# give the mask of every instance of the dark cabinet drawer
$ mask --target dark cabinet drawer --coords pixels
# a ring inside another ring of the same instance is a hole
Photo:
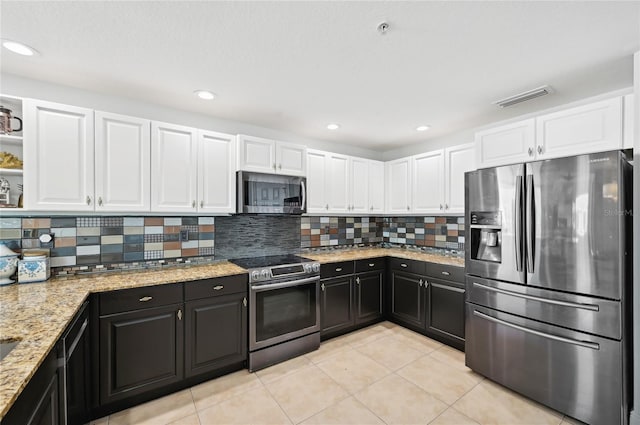
[[[426,275],[430,277],[451,281],[453,282],[464,283],[464,268],[442,264],[434,263],[426,263]]]
[[[320,273],[321,275],[321,279],[339,276],[346,275],[354,273],[354,261],[347,261],[345,262],[340,262],[334,263],[322,264]]]
[[[185,282],[185,301],[191,300],[238,293],[246,293],[248,289],[248,274],[241,274],[236,275]]]
[[[171,304],[182,303],[183,299],[183,283],[177,283],[175,284],[169,284],[119,290],[109,292],[100,294],[100,315],[104,315],[116,313],[162,306]]]
[[[378,270],[384,270],[386,263],[386,257],[377,258],[358,260],[355,263],[355,272],[358,273],[371,271]]]
[[[425,269],[426,263],[420,261],[404,259],[396,258],[390,258],[389,260],[390,270],[398,270],[415,274],[421,275],[425,275]]]

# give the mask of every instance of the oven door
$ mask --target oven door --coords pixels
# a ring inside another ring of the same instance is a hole
[[[249,346],[251,352],[302,336],[320,331],[319,277],[313,277],[278,283],[269,283],[250,286],[250,309]]]

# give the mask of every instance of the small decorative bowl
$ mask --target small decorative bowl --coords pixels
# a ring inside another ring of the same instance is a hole
[[[14,283],[14,280],[11,280],[10,277],[15,274],[17,268],[18,260],[18,256],[5,256],[0,258],[0,285],[5,285],[9,284]]]

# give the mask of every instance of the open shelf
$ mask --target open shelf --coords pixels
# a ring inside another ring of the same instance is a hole
[[[21,136],[4,134],[0,134],[0,143],[5,144],[12,144],[19,145],[23,143],[23,137]]]
[[[23,174],[23,169],[12,169],[0,168],[0,175],[11,176],[22,176]]]

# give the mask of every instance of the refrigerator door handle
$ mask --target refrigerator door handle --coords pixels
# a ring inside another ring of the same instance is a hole
[[[526,176],[526,203],[525,210],[526,218],[525,216],[526,234],[526,251],[527,273],[534,273],[534,254],[535,246],[534,242],[535,232],[535,221],[534,188],[533,175],[530,174]]]
[[[473,311],[473,315],[489,321],[528,333],[552,340],[596,350],[600,350],[600,344],[591,342],[572,339],[535,330],[499,319],[485,314],[474,309]]]
[[[514,209],[515,221],[515,249],[516,267],[516,271],[521,272],[523,268],[522,249],[522,200],[523,176],[516,176],[516,197]]]
[[[473,286],[481,289],[515,297],[538,302],[572,308],[579,309],[583,309],[593,311],[600,311],[599,305],[595,304],[576,303],[568,301],[558,300],[540,297],[532,295],[523,294],[498,288],[491,287],[477,282],[473,282]]]

